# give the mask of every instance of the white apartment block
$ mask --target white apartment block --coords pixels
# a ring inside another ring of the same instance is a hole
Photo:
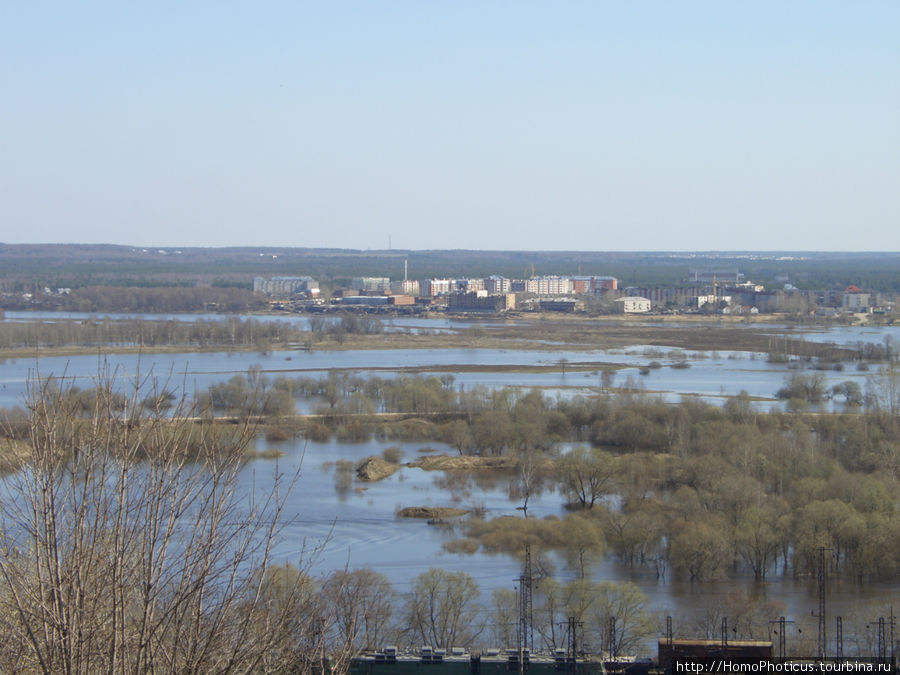
[[[571,279],[557,276],[546,276],[525,280],[525,292],[535,294],[539,296],[571,295],[573,292],[573,283]]]
[[[305,293],[310,296],[315,297],[319,292],[319,285],[312,277],[306,276],[293,277],[289,276],[277,276],[270,279],[262,277],[255,277],[253,281],[253,291],[274,298],[287,298],[300,293]]]
[[[405,279],[392,282],[391,285],[391,291],[393,294],[406,295],[417,297],[420,295],[420,284],[418,280],[413,280]]]
[[[424,297],[435,297],[448,294],[455,290],[455,281],[448,279],[427,279],[422,283],[421,292]]]
[[[457,291],[465,293],[485,290],[485,279],[457,279],[455,283]]]
[[[493,295],[498,294],[505,294],[510,292],[511,288],[511,283],[510,279],[497,275],[492,275],[484,280],[484,286],[488,293]]]

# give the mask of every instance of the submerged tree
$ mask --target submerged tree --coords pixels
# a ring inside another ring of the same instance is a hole
[[[558,462],[559,479],[563,490],[572,504],[581,508],[590,509],[604,496],[614,492],[618,466],[615,458],[606,451],[579,447],[570,451]]]

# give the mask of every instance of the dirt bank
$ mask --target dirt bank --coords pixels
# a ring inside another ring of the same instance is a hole
[[[511,468],[514,463],[514,458],[510,457],[457,456],[441,455],[424,456],[411,462],[407,466],[421,468],[425,470],[440,470],[444,471],[465,470],[498,469]]]
[[[438,507],[416,506],[414,507],[406,507],[397,511],[397,516],[407,518],[420,518],[436,520],[446,518],[463,516],[469,512],[463,509],[448,507]]]
[[[356,474],[359,479],[365,481],[378,481],[388,477],[398,470],[399,465],[390,463],[380,457],[372,456],[365,459],[356,469]]]

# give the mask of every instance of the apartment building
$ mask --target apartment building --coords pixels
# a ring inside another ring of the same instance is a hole
[[[354,277],[351,282],[351,289],[363,293],[373,293],[373,294],[390,292],[391,288],[391,283],[389,278],[385,277]]]
[[[304,294],[315,298],[320,290],[317,282],[310,276],[277,276],[269,279],[262,277],[255,277],[253,281],[253,291],[274,299],[287,299],[297,295]]]

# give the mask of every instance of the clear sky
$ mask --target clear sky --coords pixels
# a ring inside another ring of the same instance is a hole
[[[0,242],[93,242],[167,246],[258,245],[369,248],[437,248],[594,250],[900,250],[900,1],[509,0],[221,1],[0,1]]]

